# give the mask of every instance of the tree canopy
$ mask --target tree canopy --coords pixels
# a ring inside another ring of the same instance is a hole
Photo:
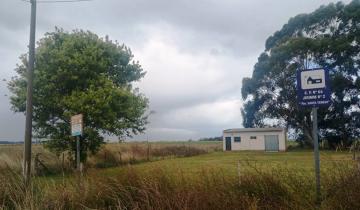
[[[50,139],[47,146],[58,152],[75,149],[74,138],[70,137],[70,117],[81,112],[84,116],[84,133],[82,145],[82,150],[97,151],[99,147],[104,141],[103,135],[130,136],[144,131],[147,120],[146,112],[148,105],[148,99],[131,85],[140,79],[146,74],[138,62],[133,61],[133,55],[130,49],[124,45],[119,44],[106,38],[102,39],[92,32],[79,30],[68,32],[57,28],[54,32],[46,33],[44,38],[39,41],[36,50],[36,55],[34,76],[33,115],[33,124],[34,132],[39,136]],[[10,81],[8,86],[12,94],[11,99],[12,109],[16,112],[25,112],[26,100],[26,78],[27,56],[23,55],[16,69],[17,76]]]
[[[323,6],[311,13],[298,15],[290,19],[285,25],[266,40],[265,50],[259,57],[253,71],[252,78],[243,78],[242,97],[246,101],[242,110],[244,127],[251,127],[262,126],[270,124],[282,125],[294,130],[299,141],[308,144],[312,144],[310,109],[299,107],[296,97],[296,72],[303,69],[321,67],[330,69],[330,82],[332,94],[330,107],[319,109],[319,127],[321,137],[328,139],[330,143],[336,144],[342,142],[346,144],[359,137],[360,131],[360,80],[359,76],[360,54],[360,0],[354,0],[346,5],[340,2]]]

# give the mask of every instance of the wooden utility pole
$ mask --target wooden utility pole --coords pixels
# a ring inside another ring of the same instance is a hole
[[[30,0],[31,6],[31,14],[30,29],[29,52],[29,60],[27,72],[27,85],[26,108],[26,121],[25,130],[24,151],[23,174],[26,185],[30,183],[31,171],[31,157],[32,135],[32,125],[33,109],[32,105],[33,97],[33,80],[35,61],[35,42],[36,20],[36,0]]]

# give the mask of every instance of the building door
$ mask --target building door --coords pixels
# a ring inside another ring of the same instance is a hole
[[[225,145],[226,151],[231,151],[231,137],[225,137]]]
[[[278,135],[265,135],[265,151],[279,151],[279,139]]]

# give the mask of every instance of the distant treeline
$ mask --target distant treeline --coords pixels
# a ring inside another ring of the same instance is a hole
[[[0,145],[5,144],[22,144],[25,142],[21,141],[0,141]],[[37,144],[40,142],[34,141],[32,141],[32,144]]]
[[[0,141],[0,144],[21,144],[24,142],[20,142],[8,141]]]
[[[222,136],[218,137],[214,137],[200,138],[199,141],[222,141],[223,136],[222,138]]]

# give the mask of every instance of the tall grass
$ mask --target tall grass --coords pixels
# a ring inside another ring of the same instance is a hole
[[[0,208],[5,209],[150,209],[233,209],[314,209],[318,208],[315,203],[313,176],[299,171],[292,171],[285,168],[280,168],[269,171],[261,170],[255,167],[236,176],[230,176],[221,170],[213,169],[202,170],[199,174],[190,177],[181,171],[168,171],[162,168],[155,167],[145,173],[131,166],[126,166],[122,174],[110,177],[102,175],[98,170],[91,170],[82,177],[76,176],[55,181],[50,179],[38,178],[33,181],[30,189],[26,192],[19,173],[9,168],[0,172]],[[342,173],[325,175],[323,184],[321,209],[360,209],[360,174],[356,169],[346,170]]]
[[[96,155],[90,154],[88,159],[84,165],[88,168],[100,168],[113,167],[122,165],[133,164],[141,162],[157,160],[166,158],[181,157],[188,157],[203,154],[210,152],[219,150],[221,145],[213,143],[209,144],[187,143],[159,143],[137,142],[135,143],[105,144]],[[46,150],[40,145],[34,145],[33,151],[34,169],[38,175],[60,174],[63,172],[69,173],[74,169],[74,165],[67,153],[61,154],[58,156]],[[4,168],[8,167],[19,172],[21,171],[22,153],[22,145],[6,145],[4,146],[0,146],[0,171]],[[43,165],[40,164],[39,169],[35,169],[35,157],[37,157]]]
[[[355,170],[346,168],[337,172],[335,176],[334,173],[331,173],[326,177],[324,185],[324,192],[323,196],[324,198],[323,205],[324,209],[332,210],[343,209],[353,210],[354,209],[360,209],[360,169]]]
[[[105,147],[99,152],[95,155],[91,156],[87,162],[87,167],[93,167],[102,168],[122,165],[155,160],[167,158],[180,157],[187,157],[199,155],[208,153],[209,150],[205,150],[204,148],[182,145],[165,145],[153,147],[151,144],[133,144],[126,147],[113,148]]]
[[[273,165],[268,161],[261,161],[268,166],[264,168],[261,164],[246,160],[239,164],[237,174],[230,174],[220,168],[214,168],[204,167],[198,174],[188,173],[182,169],[161,167],[161,164],[151,165],[146,171],[142,171],[140,167],[133,167],[131,163],[156,160],[164,158],[183,157],[198,155],[217,150],[214,148],[206,148],[183,144],[174,145],[168,144],[159,145],[149,144],[106,145],[97,155],[90,157],[88,164],[89,170],[82,176],[75,174],[71,176],[58,176],[53,178],[46,176],[34,177],[31,186],[27,189],[23,184],[21,173],[21,153],[8,151],[1,153],[0,174],[0,209],[150,209],[201,209],[291,209],[295,210],[299,209],[350,209],[360,209],[360,173],[358,168],[344,161],[331,161],[334,163],[322,168],[322,201],[320,206],[316,206],[314,175],[307,171],[297,170],[284,164]],[[61,165],[59,159],[54,160],[55,156],[47,153],[39,148],[35,148],[38,152],[44,154],[43,160],[50,165],[49,168],[54,171],[58,170]],[[118,166],[122,165],[121,174],[117,173],[110,176],[97,167]]]

